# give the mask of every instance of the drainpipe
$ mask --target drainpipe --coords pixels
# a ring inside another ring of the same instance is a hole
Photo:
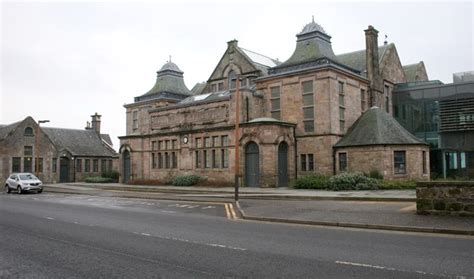
[[[336,151],[334,147],[333,148],[333,155],[332,153],[333,157],[333,175],[336,175]]]
[[[293,130],[294,144],[294,161],[295,177],[295,183],[298,177],[297,171],[298,167],[297,162],[298,155],[297,154],[297,141],[295,129],[296,126],[293,126]]]

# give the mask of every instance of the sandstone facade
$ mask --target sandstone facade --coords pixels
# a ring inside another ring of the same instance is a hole
[[[391,96],[394,83],[405,81],[405,76],[394,44],[377,47],[377,32],[372,26],[366,31],[368,51],[338,56],[333,53],[330,38],[323,28],[313,21],[307,25],[297,36],[297,45],[292,56],[284,63],[241,47],[236,40],[228,42],[226,50],[206,83],[197,85],[190,91],[184,85],[183,72],[170,60],[159,70],[156,84],[148,93],[135,98],[135,102],[124,106],[127,112],[126,135],[121,137],[120,159],[121,181],[125,182],[138,179],[166,181],[171,177],[184,174],[197,174],[218,185],[228,185],[234,182],[236,148],[237,144],[240,161],[238,176],[242,179],[243,184],[249,186],[271,187],[286,186],[300,175],[317,174],[331,175],[338,171],[335,145],[343,139],[349,129],[370,106],[377,105],[391,114]],[[350,170],[364,170],[376,165],[383,165],[388,178],[397,178],[389,173],[392,159],[391,148],[368,147],[352,153]],[[416,166],[412,152],[425,151],[422,143],[417,149],[411,145],[407,147],[409,167]],[[425,179],[430,177],[420,173],[417,167],[407,172],[406,178]],[[239,138],[235,138],[236,114],[239,118]],[[239,92],[239,111],[236,112],[236,98]],[[367,166],[358,165],[357,160],[361,163],[368,160]],[[179,85],[173,87],[169,85],[174,82]],[[359,153],[366,157],[358,159]]]

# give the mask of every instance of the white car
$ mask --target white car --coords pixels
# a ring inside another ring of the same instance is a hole
[[[43,190],[43,183],[34,175],[30,173],[12,173],[6,181],[5,184],[5,192],[9,194],[12,190],[16,190],[19,195],[28,191],[35,191],[40,194]]]

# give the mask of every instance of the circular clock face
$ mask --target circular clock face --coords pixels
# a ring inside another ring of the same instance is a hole
[[[183,143],[187,144],[188,142],[188,137],[186,136],[184,137],[183,138]]]

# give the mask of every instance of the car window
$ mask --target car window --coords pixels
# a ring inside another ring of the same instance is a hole
[[[24,175],[20,175],[20,179],[23,180],[29,180],[36,179],[36,177],[34,175],[30,174],[22,174]]]
[[[12,180],[16,179],[16,175],[12,175],[11,174],[10,179],[14,179]]]

